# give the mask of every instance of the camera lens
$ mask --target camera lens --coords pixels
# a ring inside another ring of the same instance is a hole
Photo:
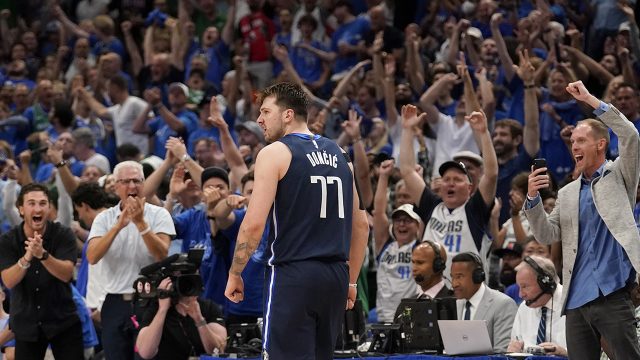
[[[189,296],[197,296],[201,294],[203,285],[200,276],[196,274],[191,274],[189,275],[183,275],[179,276],[176,280],[176,289],[179,295],[184,297]]]

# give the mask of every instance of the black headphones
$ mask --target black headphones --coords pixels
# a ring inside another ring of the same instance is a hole
[[[528,256],[523,259],[527,264],[533,268],[536,273],[537,277],[537,282],[542,292],[548,294],[553,294],[557,286],[553,276],[541,268],[531,257]]]
[[[486,278],[486,276],[483,265],[482,261],[479,255],[474,253],[469,252],[466,254],[468,254],[472,257],[473,261],[476,265],[476,267],[473,271],[472,276],[472,280],[474,284],[480,284],[484,282]]]
[[[431,247],[434,252],[434,258],[432,266],[433,273],[440,274],[446,269],[446,263],[443,259],[441,255],[440,248],[440,244],[437,243],[429,240],[425,240],[422,242],[427,244]]]

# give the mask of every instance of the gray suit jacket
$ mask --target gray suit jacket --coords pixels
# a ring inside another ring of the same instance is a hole
[[[640,235],[637,230],[633,214],[640,171],[640,138],[638,132],[632,123],[611,104],[610,110],[598,117],[619,137],[619,156],[615,161],[606,163],[602,175],[591,184],[594,203],[605,224],[615,238],[625,250],[636,272],[640,272]],[[525,214],[529,222],[532,233],[540,243],[549,244],[562,241],[563,265],[563,290],[562,301],[564,314],[577,252],[579,223],[579,194],[582,175],[581,177],[562,188],[559,192],[554,210],[547,216],[540,202],[530,209],[525,209]]]
[[[510,342],[511,331],[517,310],[517,305],[510,297],[498,291],[485,287],[485,292],[478,308],[475,312],[472,320],[486,320],[488,331],[494,352],[505,352]],[[457,301],[458,319],[463,319],[464,301]]]

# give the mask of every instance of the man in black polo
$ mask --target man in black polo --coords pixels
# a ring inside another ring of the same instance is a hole
[[[18,197],[17,206],[24,221],[0,237],[0,272],[3,283],[11,290],[10,326],[16,337],[16,359],[43,359],[49,343],[56,359],[83,360],[83,342],[81,325],[72,296],[70,285],[77,256],[74,234],[70,228],[48,221],[50,209],[48,189],[43,184],[30,184],[23,187]]]

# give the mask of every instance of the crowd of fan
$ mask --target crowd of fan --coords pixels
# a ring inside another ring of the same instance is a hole
[[[568,142],[576,122],[593,115],[564,90],[568,83],[581,79],[596,96],[612,104],[640,129],[640,108],[637,85],[640,74],[640,35],[632,3],[609,1],[525,0],[521,1],[461,0],[415,1],[251,0],[59,1],[27,0],[9,3],[0,13],[0,159],[2,166],[0,219],[3,233],[22,221],[14,204],[20,188],[35,181],[51,188],[53,211],[49,219],[71,227],[76,235],[79,249],[85,248],[97,210],[107,209],[128,196],[127,187],[136,186],[137,195],[170,211],[176,231],[169,254],[198,246],[206,249],[201,272],[205,285],[204,296],[222,306],[227,323],[253,321],[262,316],[262,259],[255,255],[244,303],[230,303],[223,294],[235,238],[253,187],[252,163],[265,143],[262,128],[255,122],[260,112],[255,93],[270,84],[285,81],[302,84],[310,99],[308,124],[314,132],[336,140],[354,159],[355,176],[372,228],[369,257],[359,282],[359,297],[375,321],[391,321],[401,298],[419,296],[419,270],[412,269],[412,249],[422,239],[437,241],[446,249],[446,278],[454,255],[466,251],[479,254],[487,272],[487,286],[504,291],[519,303],[514,270],[524,253],[551,258],[558,274],[562,265],[560,245],[540,245],[532,237],[522,209],[527,191],[527,176],[535,157],[545,158],[555,186],[541,196],[548,213],[555,204],[555,190],[577,176]],[[93,313],[98,314],[105,295],[96,284],[110,276],[106,271],[90,270],[101,263],[83,256],[75,285]],[[431,216],[440,197],[450,210],[467,204],[467,223],[457,237],[440,238]],[[442,177],[441,165],[452,159],[463,163],[473,188],[466,190]],[[111,172],[116,164],[129,160],[142,163],[145,177],[142,185]],[[617,158],[617,138],[612,135],[608,158]],[[483,112],[484,122],[468,119],[473,110]],[[409,104],[416,105],[425,116],[410,113]],[[402,205],[417,204],[415,211]]]

